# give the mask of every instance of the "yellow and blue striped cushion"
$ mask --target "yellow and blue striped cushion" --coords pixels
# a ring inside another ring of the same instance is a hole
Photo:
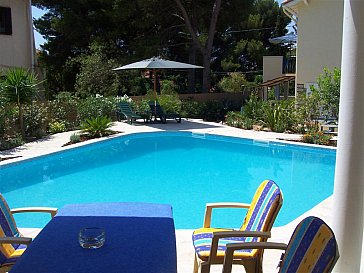
[[[286,251],[281,266],[280,273],[303,272],[315,272],[319,273],[328,272],[328,270],[338,256],[336,239],[332,231],[323,220],[316,217],[311,216],[306,218],[298,225],[293,234]]]
[[[15,221],[5,200],[0,193],[0,237],[19,237],[20,234],[17,228]],[[18,257],[22,255],[26,247],[25,245],[13,244],[0,244],[0,266],[2,266],[15,263]]]
[[[232,229],[206,228],[201,228],[194,231],[193,236],[193,241],[196,252],[202,259],[206,259],[209,257],[213,233],[213,232],[230,231]],[[246,238],[242,237],[232,237],[230,238],[225,238],[219,239],[219,242],[217,252],[217,256],[223,257],[225,253],[226,248],[226,244],[233,243],[240,243],[244,242]],[[243,258],[244,257],[249,257],[254,255],[256,251],[254,250],[238,250],[234,252],[234,256]]]
[[[243,224],[240,230],[251,231],[268,231],[267,224],[272,216],[272,211],[277,206],[273,206],[279,199],[281,196],[281,191],[275,182],[271,180],[264,180],[258,188],[254,196],[250,207],[247,213]],[[224,229],[202,228],[194,231],[192,238],[195,250],[198,255],[201,259],[207,259],[210,253],[213,232],[222,231]],[[220,239],[219,242],[217,256],[224,256],[227,243],[246,242],[254,242],[261,241],[261,238],[255,237],[235,237],[233,238]],[[255,250],[239,250],[234,252],[234,257],[254,257],[258,250],[254,249]]]

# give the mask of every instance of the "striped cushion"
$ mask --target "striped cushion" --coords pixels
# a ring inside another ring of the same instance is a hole
[[[193,236],[193,242],[196,252],[201,259],[205,260],[209,257],[210,253],[210,249],[212,241],[213,232],[232,231],[227,229],[209,228],[201,228],[194,231]],[[227,238],[219,239],[218,249],[217,252],[217,256],[223,257],[225,253],[226,248],[226,244],[231,243],[240,243],[244,242],[248,238],[240,237],[235,237],[233,238]],[[238,250],[234,252],[234,256],[243,258],[244,257],[252,257],[256,254],[256,250]]]
[[[281,265],[280,273],[299,272],[328,272],[328,270],[333,264],[338,256],[336,240],[332,231],[323,220],[316,217],[311,216],[304,219],[296,228],[292,236]]]
[[[266,180],[261,183],[254,196],[250,207],[247,213],[243,224],[240,230],[253,231],[269,231],[269,227],[267,225],[272,215],[272,211],[277,207],[272,205],[279,200],[281,193],[280,188],[271,180]],[[201,259],[206,260],[210,253],[213,232],[222,231],[224,229],[202,228],[194,231],[192,238],[195,249],[196,252]],[[261,241],[261,238],[255,237],[248,237],[242,238],[238,237],[236,238],[220,239],[219,242],[217,256],[224,256],[227,243],[242,242],[254,242]],[[254,257],[259,250],[241,250],[236,252],[235,250],[234,257]]]
[[[0,237],[17,237],[21,236],[18,230],[14,219],[10,211],[10,209],[7,203],[0,193]],[[23,253],[26,247],[25,245],[13,244],[0,244],[0,266],[14,263],[19,256]]]
[[[0,265],[0,266],[4,266],[11,265],[15,264],[19,257],[23,254],[26,249],[27,246],[25,245],[17,245],[17,248],[15,250],[10,256],[6,257]]]

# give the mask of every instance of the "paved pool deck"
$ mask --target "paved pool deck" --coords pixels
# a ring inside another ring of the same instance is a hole
[[[205,133],[255,139],[265,141],[273,141],[296,140],[300,139],[300,135],[247,130],[230,127],[223,124],[213,123],[195,119],[183,120],[179,125],[174,121],[168,121],[168,124],[152,123],[146,124],[137,122],[132,125],[122,122],[116,122],[112,128],[120,133],[107,138],[113,138],[122,135],[131,133],[161,131],[189,131],[199,133]],[[91,140],[73,145],[62,147],[62,145],[68,142],[70,137],[75,131],[51,135],[43,139],[29,143],[14,149],[0,152],[0,158],[11,157],[16,158],[0,161],[0,165],[6,164],[63,150],[70,149],[91,143],[101,141],[105,138]],[[320,217],[329,224],[331,224],[332,197],[330,197],[287,225],[273,228],[272,233],[272,238],[268,241],[280,242],[287,243],[294,229],[301,219],[309,215],[314,215]],[[194,252],[191,240],[192,230],[176,230],[178,269],[178,273],[192,273],[193,267]],[[282,252],[274,250],[269,250],[265,252],[264,261],[264,273],[277,272],[277,263]],[[221,267],[217,265],[212,267],[211,272],[221,272]],[[233,269],[233,272],[245,272],[240,265]]]

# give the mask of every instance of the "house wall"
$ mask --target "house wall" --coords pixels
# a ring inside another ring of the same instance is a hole
[[[283,56],[263,56],[263,82],[277,78],[282,76]]]
[[[12,67],[22,67],[32,69],[34,61],[34,37],[31,16],[31,6],[29,0],[0,0],[0,7],[11,7],[12,27],[12,34],[8,35],[0,34],[0,69]]]
[[[296,84],[306,87],[311,84],[315,83],[325,67],[332,69],[335,67],[341,67],[342,30],[343,22],[343,10],[344,0],[309,0],[307,5],[301,2],[297,8],[298,12],[298,20],[297,27],[298,31],[297,48],[297,58],[296,71],[297,75]]]

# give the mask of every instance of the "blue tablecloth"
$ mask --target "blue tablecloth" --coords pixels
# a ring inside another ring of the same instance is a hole
[[[167,205],[140,203],[95,203],[93,204],[69,205],[60,210],[58,215],[52,219],[31,244],[21,258],[14,266],[10,273],[64,273],[68,272],[83,273],[101,272],[116,273],[177,273],[175,234],[171,206]],[[78,231],[84,227],[103,227],[106,231],[106,241],[104,246],[96,250],[84,249],[79,246],[78,239]]]

